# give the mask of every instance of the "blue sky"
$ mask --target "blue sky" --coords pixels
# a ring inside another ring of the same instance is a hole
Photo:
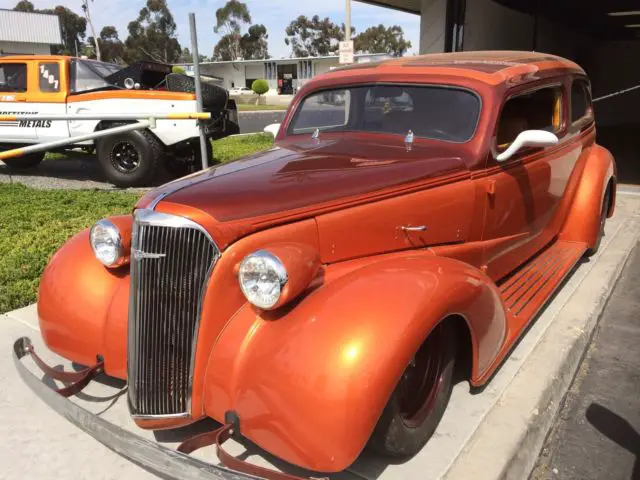
[[[268,29],[270,54],[275,58],[289,55],[290,50],[284,43],[284,28],[295,18],[300,15],[310,16],[317,14],[323,17],[327,16],[336,23],[342,23],[344,19],[345,0],[245,0],[249,8],[254,23],[264,23]],[[177,25],[180,43],[184,46],[189,46],[188,12],[196,12],[200,53],[210,56],[219,37],[213,33],[216,9],[221,7],[227,0],[167,0]],[[413,44],[412,52],[417,52],[419,44],[419,16],[352,1],[352,23],[358,32],[381,23],[388,26],[395,24],[402,25],[406,36]],[[93,20],[98,31],[105,25],[116,25],[121,39],[127,38],[127,23],[136,18],[139,11],[145,4],[146,0],[94,0],[91,6]],[[58,4],[63,4],[77,13],[81,13],[80,0],[30,0],[38,8],[51,8]],[[0,0],[0,8],[13,8],[18,0]],[[89,27],[86,34],[90,35]]]

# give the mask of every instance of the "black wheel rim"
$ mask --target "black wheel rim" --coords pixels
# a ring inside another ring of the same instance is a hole
[[[130,173],[136,170],[140,165],[141,154],[133,143],[129,141],[119,141],[112,147],[111,156],[111,164],[116,170],[122,173]]]
[[[444,379],[444,371],[447,346],[444,341],[445,337],[442,325],[439,325],[432,333],[417,353],[400,380],[398,391],[398,404],[402,421],[408,428],[419,428],[433,410]]]

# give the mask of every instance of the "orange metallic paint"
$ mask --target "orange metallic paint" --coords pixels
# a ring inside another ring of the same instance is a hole
[[[521,334],[586,249],[594,245],[600,209],[606,186],[616,177],[612,155],[596,144],[593,117],[562,128],[558,146],[544,150],[529,150],[504,165],[495,162],[495,127],[504,98],[525,88],[560,82],[565,92],[563,118],[569,118],[567,94],[572,76],[585,75],[575,64],[550,56],[528,52],[478,52],[394,60],[377,67],[355,67],[330,73],[306,83],[287,114],[273,150],[172,182],[144,196],[136,207],[145,208],[158,199],[156,210],[189,218],[205,228],[223,251],[205,291],[197,339],[190,419],[135,420],[143,429],[178,427],[208,415],[221,422],[229,409],[239,414],[242,434],[275,455],[306,468],[330,472],[346,468],[362,450],[399,376],[433,327],[451,314],[463,317],[468,327],[472,346],[472,385],[483,385],[493,374]],[[313,90],[356,83],[386,82],[450,84],[474,89],[484,103],[475,138],[463,145],[417,140],[411,153],[404,150],[402,139],[375,134],[323,135],[313,151],[308,138],[284,133],[298,101]],[[107,374],[126,379],[127,318],[129,279],[127,266],[109,271],[93,258],[86,231],[71,239],[53,258],[41,281],[38,309],[43,336],[51,349],[79,363],[92,363],[97,355],[104,355]],[[270,249],[286,263],[290,278],[282,308],[265,313],[248,305],[237,283],[237,264],[248,254],[259,249]],[[131,219],[114,219],[123,232],[129,232]],[[423,226],[425,231],[403,232],[401,226]]]
[[[379,261],[356,260],[354,269],[317,289],[275,318],[270,314],[268,318],[248,306],[242,308],[223,331],[213,350],[205,383],[205,410],[207,415],[220,420],[228,410],[233,410],[241,417],[243,435],[289,462],[318,471],[339,471],[350,465],[363,448],[397,380],[428,333],[439,321],[454,313],[463,316],[471,329],[474,348],[474,377],[482,375],[495,356],[505,335],[505,319],[497,288],[479,271],[461,262],[434,256],[427,252],[409,252],[391,255]]]

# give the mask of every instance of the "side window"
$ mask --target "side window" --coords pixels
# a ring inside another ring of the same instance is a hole
[[[39,87],[41,92],[50,93],[60,92],[60,67],[58,63],[39,63]]]
[[[27,92],[27,65],[19,63],[0,63],[0,92]]]
[[[562,114],[562,89],[558,87],[551,87],[538,90],[511,98],[504,105],[498,125],[497,132],[497,144],[499,149],[503,149],[513,142],[520,133],[527,130],[546,130],[557,134],[562,128],[563,123]]]
[[[577,80],[573,82],[571,92],[571,119],[572,123],[585,117],[591,113],[591,97],[588,85],[584,80]]]

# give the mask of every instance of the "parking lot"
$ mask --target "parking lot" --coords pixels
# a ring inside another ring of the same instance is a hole
[[[465,381],[455,386],[450,405],[434,437],[417,456],[405,462],[389,463],[366,453],[347,471],[330,477],[338,479],[368,478],[372,479],[423,478],[438,479],[497,478],[505,474],[509,478],[524,478],[537,459],[537,455],[604,307],[627,258],[640,237],[640,196],[633,192],[619,194],[616,214],[607,224],[605,242],[597,256],[582,262],[516,347],[487,387],[481,391],[471,390]],[[7,445],[15,445],[0,452],[0,463],[5,466],[4,474],[6,479],[39,478],[153,478],[148,473],[117,455],[53,412],[22,383],[10,359],[14,339],[28,335],[47,361],[70,368],[67,362],[44,350],[39,333],[35,305],[2,315],[0,322],[0,351],[4,359],[0,364],[0,432]],[[188,435],[214,428],[214,421],[202,422],[178,431],[152,432],[137,429],[128,414],[124,383],[112,379],[104,378],[92,384],[73,401],[106,420],[173,448]],[[244,459],[290,472],[302,473],[249,444],[233,444],[229,450]],[[210,447],[196,453],[197,457],[215,463],[214,449]]]

